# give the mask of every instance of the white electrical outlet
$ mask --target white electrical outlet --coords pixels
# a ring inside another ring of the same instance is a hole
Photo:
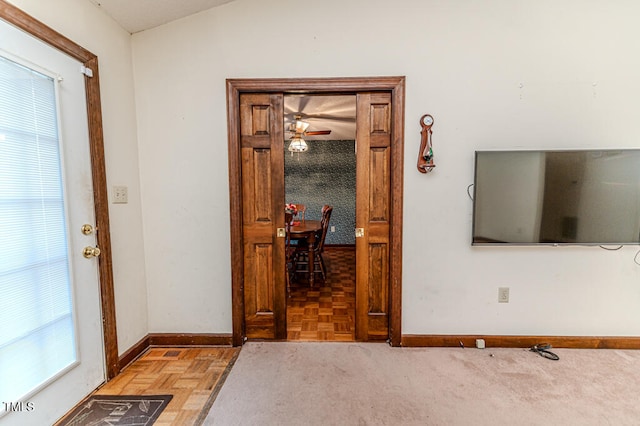
[[[330,231],[333,232],[335,232],[335,226],[331,226],[331,227]]]
[[[498,302],[501,303],[508,303],[509,301],[509,287],[501,287],[499,288],[498,289]]]
[[[127,186],[113,186],[113,203],[122,203],[120,204],[128,203],[128,190]]]

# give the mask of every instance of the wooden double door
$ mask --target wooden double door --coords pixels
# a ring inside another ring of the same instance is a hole
[[[229,80],[236,90],[228,91],[229,111],[232,238],[234,344],[241,344],[244,339],[286,339],[286,297],[284,243],[284,96],[287,91],[269,92],[252,89],[251,84],[244,92],[237,88],[247,81]],[[351,90],[356,96],[356,243],[356,339],[360,341],[389,340],[398,346],[400,341],[400,260],[401,219],[402,133],[398,126],[398,102],[403,101],[404,78],[400,78],[401,87],[393,86],[388,90]],[[283,80],[281,84],[289,85],[302,84],[299,80]]]

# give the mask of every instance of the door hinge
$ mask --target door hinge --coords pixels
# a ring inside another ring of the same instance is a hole
[[[80,68],[80,72],[86,76],[89,77],[93,77],[93,72],[91,68],[85,67],[83,64]]]

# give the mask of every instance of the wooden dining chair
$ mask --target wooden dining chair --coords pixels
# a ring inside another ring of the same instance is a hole
[[[296,273],[309,273],[309,262],[314,261],[314,274],[320,274],[323,280],[326,280],[326,269],[322,254],[324,250],[325,241],[329,226],[330,219],[333,207],[328,205],[322,207],[321,230],[316,235],[314,246],[314,259],[310,260],[308,257],[308,250],[297,250]]]
[[[290,287],[296,268],[296,247],[291,245],[291,224],[293,220],[293,214],[285,212],[285,277],[286,283],[287,295],[290,296]]]
[[[323,279],[326,279],[326,269],[324,261],[322,255],[324,248],[326,237],[329,227],[330,218],[332,213],[333,207],[328,205],[324,205],[322,209],[322,217],[321,222],[322,226],[320,235],[317,236],[317,246],[315,251],[315,255],[316,259],[314,260],[320,268]]]
[[[300,252],[307,249],[306,239],[293,239],[291,245]],[[293,203],[296,207],[297,212],[297,216],[301,222],[305,222],[305,213],[307,208],[305,204],[301,204]]]

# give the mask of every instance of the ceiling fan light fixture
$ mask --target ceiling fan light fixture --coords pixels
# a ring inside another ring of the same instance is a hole
[[[293,152],[304,152],[308,150],[308,146],[304,139],[303,140],[300,136],[296,135],[291,140],[290,144],[288,148],[288,151]]]
[[[298,120],[296,120],[295,123],[295,133],[303,133],[306,131],[310,124],[309,123]]]

